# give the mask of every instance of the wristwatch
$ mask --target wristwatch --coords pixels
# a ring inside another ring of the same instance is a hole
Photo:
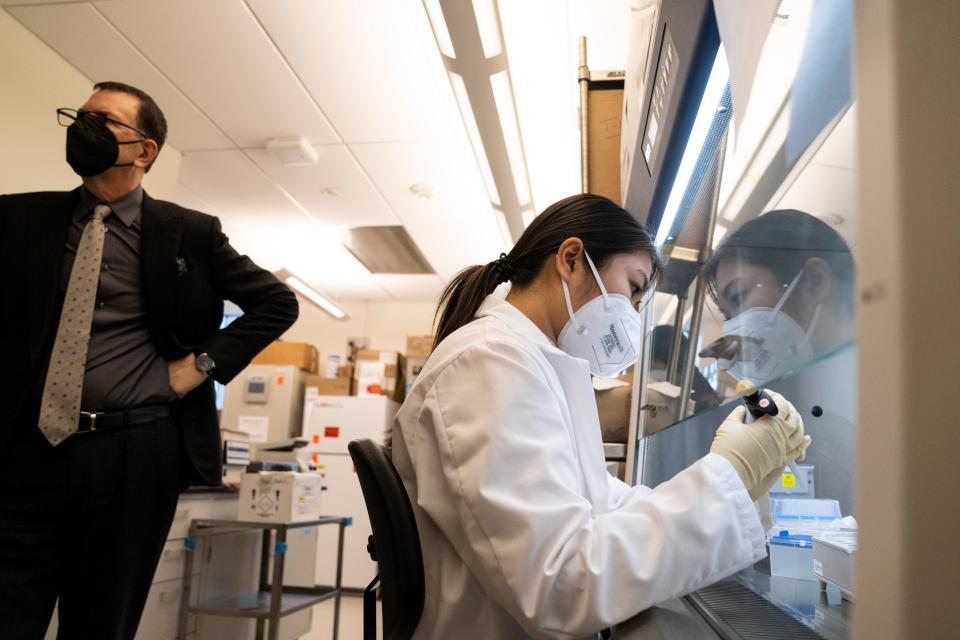
[[[202,353],[197,355],[195,361],[195,365],[197,370],[207,376],[211,376],[216,367],[214,359],[208,353]]]

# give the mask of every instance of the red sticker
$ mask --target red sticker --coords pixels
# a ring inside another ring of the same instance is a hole
[[[317,464],[318,462],[318,455],[317,453],[313,453],[312,456],[312,460],[314,464]]]
[[[338,426],[326,426],[324,429],[324,437],[329,438],[338,438],[340,430]]]
[[[320,438],[319,434],[314,434],[312,438],[313,445],[314,444],[319,444],[320,440]]]
[[[278,375],[276,379],[276,382],[277,386],[283,386],[285,381],[285,377],[282,375]]]

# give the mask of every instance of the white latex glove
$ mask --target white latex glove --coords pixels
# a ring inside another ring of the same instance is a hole
[[[786,465],[793,460],[802,460],[811,441],[810,437],[804,434],[802,419],[794,406],[776,392],[767,391],[778,407],[778,416],[764,416],[749,425],[745,422],[747,412],[745,406],[738,406],[719,427],[710,451],[716,453],[728,460],[737,472],[753,501],[768,492],[776,482]]]

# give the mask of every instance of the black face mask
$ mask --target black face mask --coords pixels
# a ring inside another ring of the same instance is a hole
[[[115,164],[119,156],[119,145],[140,143],[142,140],[118,142],[114,133],[107,127],[106,122],[94,114],[81,113],[75,122],[67,127],[66,156],[67,162],[78,175],[85,177],[97,175],[115,166],[130,166],[134,163]]]

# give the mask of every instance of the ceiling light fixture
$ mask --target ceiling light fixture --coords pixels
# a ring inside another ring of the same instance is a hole
[[[455,51],[448,32],[440,4],[440,0],[424,0],[424,5],[436,40],[441,53],[445,56],[451,58],[455,58]]]
[[[533,209],[529,209],[522,212],[522,218],[525,228],[529,226],[533,221],[536,217],[536,213]]]
[[[530,192],[521,137],[514,104],[514,100],[508,71],[504,70],[493,74],[490,78],[491,87],[494,97],[505,144],[519,201],[525,203],[530,202]]]
[[[490,58],[500,55],[503,51],[499,21],[496,8],[493,0],[473,0],[472,4],[478,27],[485,57]]]
[[[495,182],[493,176],[480,132],[470,104],[463,78],[457,74],[450,71],[449,76],[456,100],[459,107],[468,136],[490,200],[496,206],[501,205],[501,198]]]
[[[347,313],[335,303],[327,297],[321,294],[311,287],[298,277],[286,269],[281,269],[274,273],[278,278],[299,294],[332,317],[337,320],[346,320],[348,317]]]
[[[522,233],[525,227],[523,212],[533,208],[529,177],[502,31],[497,0],[422,0],[432,27],[479,169],[499,225],[506,228],[510,246]],[[447,52],[456,51],[455,57]]]

